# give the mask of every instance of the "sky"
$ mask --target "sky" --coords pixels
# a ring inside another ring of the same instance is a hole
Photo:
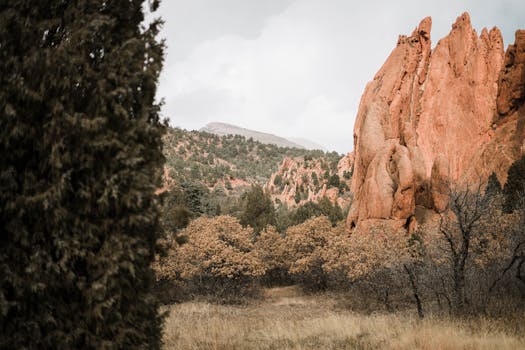
[[[190,130],[199,129],[210,122],[223,122],[280,136],[306,138],[323,146],[327,149],[345,153],[353,150],[353,127],[360,99],[367,82],[371,80],[395,46],[399,34],[410,34],[424,16],[431,16],[433,22],[431,36],[433,46],[449,32],[456,18],[466,11],[470,13],[474,28],[480,33],[482,28],[500,27],[506,45],[513,43],[515,29],[525,28],[525,0],[412,0],[388,1],[368,0],[359,2],[348,0],[164,0],[155,16],[160,15],[165,22],[160,37],[165,39],[167,46],[164,67],[158,87],[158,98],[163,99],[162,116],[168,118],[171,125]]]

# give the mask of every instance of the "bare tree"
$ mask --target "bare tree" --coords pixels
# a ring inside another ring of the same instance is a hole
[[[466,298],[465,283],[466,279],[465,275],[467,260],[471,252],[471,246],[474,240],[480,241],[481,236],[487,234],[484,224],[489,216],[492,207],[489,199],[481,194],[481,185],[478,185],[473,188],[468,186],[463,190],[450,190],[448,210],[441,214],[439,230],[447,244],[450,257],[453,287],[452,285],[452,302],[453,312],[458,313],[465,313]]]
[[[518,198],[513,212],[515,225],[513,230],[509,233],[512,247],[509,261],[506,265],[501,274],[491,285],[490,290],[491,291],[503,280],[506,274],[516,267],[514,276],[522,283],[522,287],[525,287],[525,192],[520,191],[516,198]]]

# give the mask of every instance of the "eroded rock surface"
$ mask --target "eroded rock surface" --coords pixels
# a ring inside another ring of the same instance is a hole
[[[367,221],[390,220],[399,226],[402,221],[408,230],[417,227],[415,216],[417,206],[440,213],[446,208],[449,186],[485,181],[494,170],[503,182],[507,169],[523,152],[525,84],[525,31],[517,31],[515,43],[504,53],[503,39],[499,29],[483,30],[479,36],[472,27],[469,15],[465,13],[456,19],[449,34],[432,49],[430,37],[431,19],[425,17],[410,36],[400,36],[397,45],[375,77],[367,86],[361,100],[354,131],[355,161],[351,187],[354,197],[347,222],[350,229],[369,226]]]
[[[279,168],[271,177],[264,187],[276,203],[283,203],[290,207],[294,207],[310,202],[318,202],[325,197],[329,199],[332,203],[336,203],[343,208],[348,208],[351,201],[351,195],[349,190],[354,164],[354,154],[351,152],[339,159],[337,166],[333,166],[326,158],[305,159],[304,157],[292,158],[285,158]],[[340,186],[336,186],[328,180],[334,175],[337,175]]]

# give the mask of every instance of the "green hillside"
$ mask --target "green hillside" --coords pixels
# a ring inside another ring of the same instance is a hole
[[[218,185],[223,185],[229,190],[231,180],[241,180],[251,184],[263,184],[270,178],[271,174],[277,170],[284,157],[303,157],[314,158],[325,157],[330,162],[337,162],[342,156],[334,152],[327,153],[319,150],[309,150],[294,148],[280,147],[273,145],[261,143],[252,139],[237,135],[220,136],[200,131],[189,131],[177,128],[170,128],[164,138],[164,153],[167,159],[166,165],[169,169],[169,174],[177,183],[194,182],[199,182],[212,189]]]

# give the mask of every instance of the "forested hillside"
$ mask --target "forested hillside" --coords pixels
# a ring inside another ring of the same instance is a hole
[[[220,136],[200,131],[188,131],[177,128],[170,128],[164,138],[164,150],[167,160],[166,165],[169,170],[169,176],[178,183],[191,182],[199,182],[211,189],[220,184],[230,191],[232,187],[254,184],[264,184],[278,168],[285,157],[306,157],[311,159],[326,158],[329,163],[337,163],[342,156],[334,152],[328,153],[318,150],[308,150],[296,148],[279,147],[274,145],[261,143],[252,139],[237,135]]]
[[[343,219],[343,211],[348,201],[348,176],[343,178],[341,164],[347,164],[345,157],[334,152],[328,153],[318,150],[310,150],[282,147],[263,143],[237,135],[221,136],[199,131],[188,131],[176,128],[168,129],[164,139],[164,153],[167,159],[164,174],[164,187],[158,192],[165,192],[163,221],[168,232],[176,232],[187,225],[190,220],[202,216],[214,217],[223,214],[232,215],[240,219],[243,224],[263,227],[267,224],[276,225],[281,232],[292,224],[300,223],[315,215],[327,215],[335,222]],[[319,173],[319,179],[310,185],[305,183],[306,173],[310,176],[310,172]],[[304,197],[305,191],[312,191],[311,197]],[[279,178],[283,180],[283,186],[277,186]],[[295,202],[296,194],[303,196]],[[284,172],[285,167],[290,171]]]

